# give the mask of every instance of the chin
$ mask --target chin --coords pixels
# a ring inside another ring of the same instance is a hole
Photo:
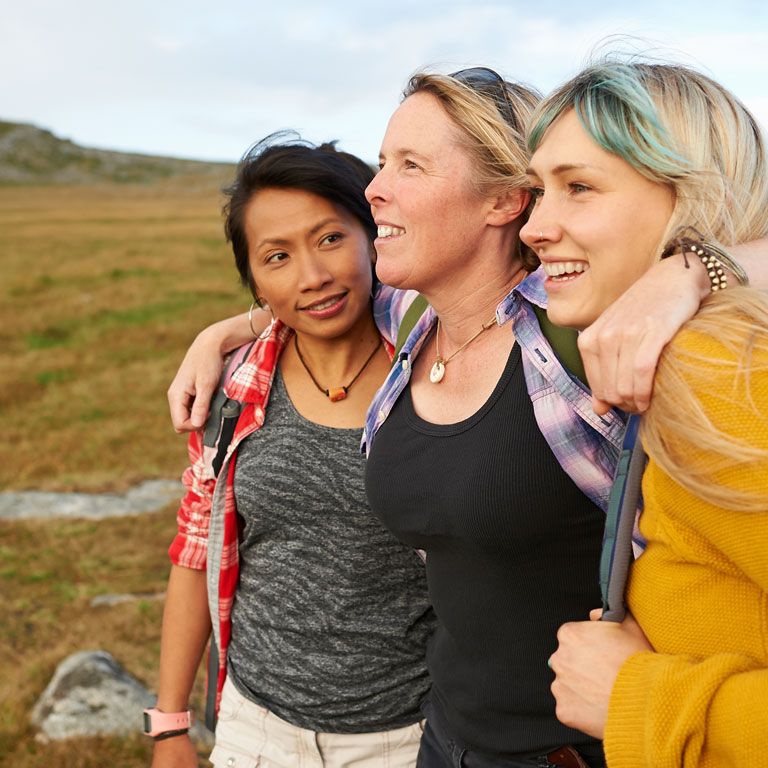
[[[573,310],[572,308],[564,306],[559,306],[559,303],[550,301],[547,308],[547,315],[549,320],[554,324],[561,327],[582,330],[588,326],[591,321],[586,320],[582,314]]]

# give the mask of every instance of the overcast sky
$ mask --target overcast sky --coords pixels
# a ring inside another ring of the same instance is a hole
[[[340,139],[340,147],[374,161],[387,120],[410,73],[428,64],[442,72],[478,64],[491,65],[509,78],[529,82],[545,92],[576,73],[600,41],[614,34],[642,37],[661,56],[697,66],[729,87],[750,107],[764,127],[768,127],[768,4],[761,0],[727,2],[644,0],[628,3],[497,0],[415,0],[372,3],[361,0],[273,0],[189,0],[0,0],[0,120],[31,122],[83,145],[205,159],[236,160],[253,141],[277,129],[294,128],[313,141]]]

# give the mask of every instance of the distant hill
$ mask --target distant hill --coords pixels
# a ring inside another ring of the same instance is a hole
[[[67,140],[56,137],[51,132],[32,125],[0,121],[0,185],[17,184],[57,184],[148,183],[173,177],[190,175],[229,178],[234,165],[196,161],[86,148]]]

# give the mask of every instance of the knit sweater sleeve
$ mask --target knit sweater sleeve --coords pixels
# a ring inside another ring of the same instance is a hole
[[[647,508],[640,526],[649,539],[648,549],[634,565],[629,594],[630,606],[657,651],[633,654],[622,666],[612,691],[605,734],[605,751],[609,768],[708,768],[760,764],[768,751],[768,513],[731,511],[703,501],[659,468],[652,455],[642,484]],[[707,363],[706,384],[691,368],[686,375],[712,425],[762,450],[768,448],[768,361],[764,352],[749,376],[748,391],[734,391],[733,356],[714,340],[683,332],[675,341],[676,353],[700,356]],[[768,498],[768,463],[764,454],[753,461],[714,469],[711,474],[723,488],[747,488]],[[691,444],[686,449],[692,461],[708,461],[707,450]],[[723,365],[712,365],[712,359],[719,356]]]
[[[609,768],[722,768],[726,766],[756,765],[755,756],[768,754],[768,726],[765,719],[768,708],[768,669],[747,657],[733,654],[721,654],[702,660],[687,656],[645,652],[633,655],[622,667],[613,689],[605,735],[605,751]]]

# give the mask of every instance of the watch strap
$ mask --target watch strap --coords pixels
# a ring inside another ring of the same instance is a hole
[[[144,733],[154,738],[165,735],[165,738],[178,733],[182,733],[189,729],[193,724],[193,714],[191,710],[175,713],[169,713],[163,712],[156,708],[144,710]]]

